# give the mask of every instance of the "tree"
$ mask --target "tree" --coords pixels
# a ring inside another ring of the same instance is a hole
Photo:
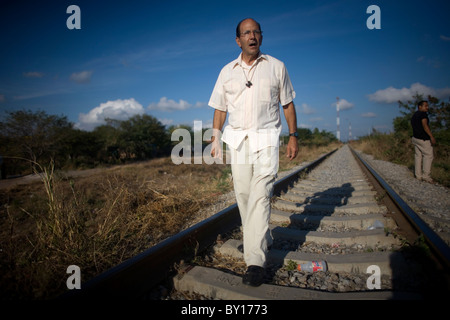
[[[168,149],[170,148],[170,138],[164,126],[155,118],[149,115],[143,114],[145,115],[136,115],[125,121],[122,121],[120,125],[120,132],[119,145],[120,149],[126,152],[128,158],[133,158],[142,159],[156,157],[168,153]]]
[[[18,157],[27,159],[33,162],[47,162],[51,159],[56,160],[61,158],[65,146],[65,137],[69,134],[73,127],[73,123],[69,122],[66,116],[49,115],[43,111],[39,111],[33,112],[29,110],[20,110],[22,111],[6,112],[7,116],[5,121],[0,123],[0,131],[3,141],[1,149],[2,154],[8,157]]]
[[[311,140],[312,136],[312,133],[310,129],[306,128],[299,128],[297,129],[298,137],[299,141],[307,141]]]
[[[327,145],[332,142],[337,141],[337,139],[333,133],[324,130],[320,131],[317,127],[312,131],[307,128],[297,128],[298,136],[298,141],[300,145],[306,146],[310,146],[317,145],[315,146]],[[282,137],[284,143],[286,144],[290,137],[287,136]]]
[[[447,102],[441,102],[436,97],[428,96],[428,99],[430,107],[430,112],[433,116],[433,125],[437,131],[450,131],[450,97]]]
[[[62,149],[64,157],[68,160],[67,164],[71,165],[76,167],[80,165],[84,165],[93,166],[101,160],[101,151],[103,148],[103,141],[101,141],[100,136],[94,132],[90,132],[77,129],[73,129],[68,132],[63,143],[64,149]]]
[[[96,127],[93,132],[94,135],[98,141],[100,147],[99,148],[97,156],[99,161],[104,162],[115,162],[120,159],[119,144],[121,138],[120,123],[114,122],[107,120],[107,124]]]

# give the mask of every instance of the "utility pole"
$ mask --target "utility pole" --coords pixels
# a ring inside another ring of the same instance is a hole
[[[351,124],[351,121],[349,121],[349,143],[352,139]]]
[[[336,107],[337,111],[337,132],[336,136],[339,142],[340,140],[340,127],[339,129],[340,124],[339,113],[339,97],[335,98],[337,99]]]

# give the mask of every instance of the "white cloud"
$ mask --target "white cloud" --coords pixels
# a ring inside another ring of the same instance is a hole
[[[133,98],[123,100],[119,99],[114,101],[109,101],[101,104],[90,111],[86,114],[80,113],[79,118],[79,123],[76,124],[76,127],[86,130],[91,130],[100,125],[105,124],[105,119],[108,118],[118,120],[126,120],[135,115],[142,114],[144,113],[144,109],[142,105]]]
[[[24,72],[23,75],[24,77],[29,78],[42,78],[44,75],[44,73],[40,72]]]
[[[385,89],[379,90],[372,94],[367,95],[371,101],[375,101],[381,103],[394,103],[400,101],[405,102],[412,99],[413,96],[417,94],[422,94],[425,98],[429,95],[433,96],[440,99],[448,97],[450,94],[450,88],[435,89],[424,85],[420,83],[413,83],[410,88],[404,88],[398,89],[393,87],[389,87]]]
[[[315,113],[315,109],[311,107],[305,103],[303,103],[300,107],[300,111],[303,115],[304,114],[308,115],[313,114]]]
[[[71,80],[77,83],[81,84],[90,82],[93,71],[82,71],[77,73],[72,73],[71,77],[70,75],[70,80]]]
[[[369,118],[373,118],[376,117],[376,114],[372,112],[369,112],[362,114],[361,117]]]
[[[345,99],[340,99],[339,102],[339,109],[340,111],[345,110],[352,109],[354,106],[354,104],[350,102]],[[336,102],[332,104],[335,108],[337,103],[337,102]]]
[[[442,35],[440,35],[440,39],[444,41],[450,41],[450,37]]]
[[[191,104],[186,101],[181,99],[177,103],[176,101],[171,99],[167,99],[167,97],[162,97],[159,102],[149,104],[147,108],[149,110],[157,110],[170,112],[175,111],[179,111],[188,109],[193,107],[197,108],[205,106],[205,104],[200,102],[198,102],[194,105]]]

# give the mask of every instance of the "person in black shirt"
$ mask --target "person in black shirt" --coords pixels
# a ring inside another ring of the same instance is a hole
[[[433,145],[437,142],[433,136],[429,126],[428,110],[429,106],[427,101],[420,101],[418,105],[418,109],[414,114],[411,120],[411,124],[413,129],[413,136],[411,140],[415,150],[415,177],[420,180],[423,180],[430,183],[434,183],[430,176],[431,166],[433,159]]]

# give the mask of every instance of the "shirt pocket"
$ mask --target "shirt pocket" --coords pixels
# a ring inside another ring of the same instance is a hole
[[[230,80],[224,83],[224,92],[226,96],[232,96],[232,97],[237,95],[240,89],[240,87],[238,81],[234,80]]]
[[[279,91],[277,86],[272,84],[269,78],[261,78],[259,84],[259,97],[260,101],[265,102],[276,103],[278,100],[279,95]]]

